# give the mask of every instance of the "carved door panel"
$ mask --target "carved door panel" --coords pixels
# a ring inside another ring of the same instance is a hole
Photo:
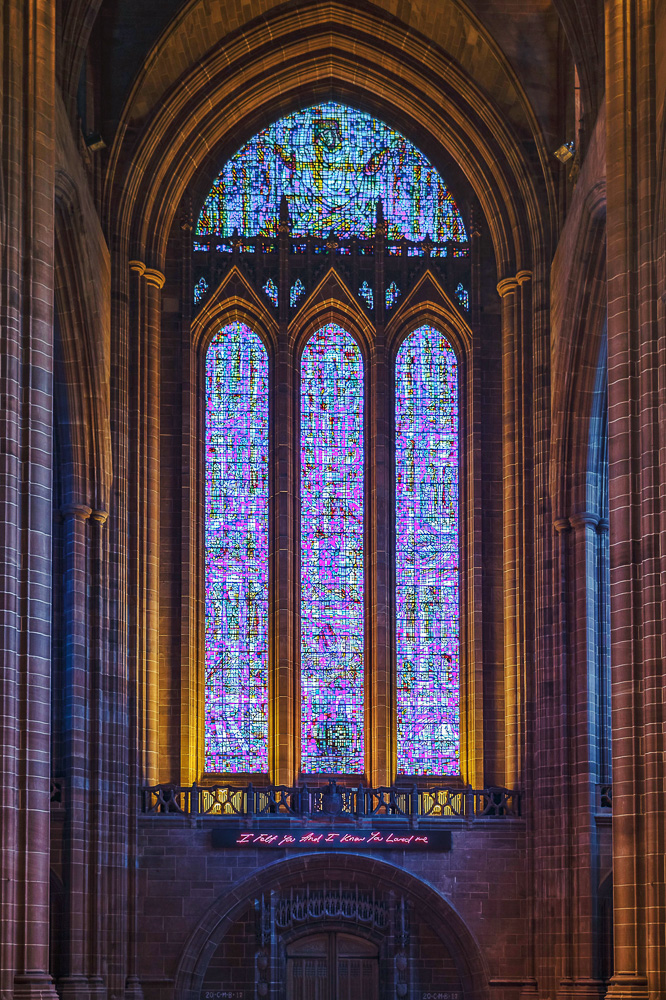
[[[331,954],[331,935],[327,934],[305,936],[291,944],[287,950],[287,1000],[334,1000],[330,990]]]
[[[365,1000],[378,1000],[378,965],[377,948],[370,942],[363,938],[345,934],[335,934],[335,949],[337,973],[337,988],[334,1000],[356,1000],[361,997]]]
[[[370,1000],[378,1000],[378,959],[376,946],[364,939],[353,935],[332,932],[323,934],[305,936],[291,943],[287,949],[287,1000]]]

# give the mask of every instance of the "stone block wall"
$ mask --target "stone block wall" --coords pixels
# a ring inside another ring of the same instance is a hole
[[[454,828],[450,853],[411,853],[407,851],[383,851],[370,854],[289,854],[284,850],[212,848],[211,830],[225,820],[190,820],[179,817],[161,816],[140,819],[139,907],[137,933],[141,983],[146,1000],[169,1000],[188,980],[182,975],[193,955],[208,954],[200,968],[202,989],[220,980],[224,969],[224,989],[248,981],[247,962],[252,967],[255,946],[254,901],[261,893],[301,887],[319,888],[331,884],[402,895],[410,902],[413,975],[419,990],[463,983],[472,990],[475,970],[495,982],[492,996],[498,1000],[517,999],[524,980],[529,941],[526,932],[525,826],[521,821],[499,821],[480,828]],[[441,913],[434,907],[441,900]]]

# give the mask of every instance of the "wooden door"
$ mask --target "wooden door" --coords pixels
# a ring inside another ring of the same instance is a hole
[[[339,933],[336,936],[335,946],[337,979],[337,990],[334,1000],[378,1000],[378,965],[377,948],[372,943],[361,937]]]
[[[375,945],[363,938],[337,932],[304,936],[291,943],[287,949],[287,1000],[373,1000],[378,1000],[378,953]]]
[[[319,934],[301,938],[291,944],[287,950],[287,1000],[334,1000],[330,987],[330,945],[330,934]]]

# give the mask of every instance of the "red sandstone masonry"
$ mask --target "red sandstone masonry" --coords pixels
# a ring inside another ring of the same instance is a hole
[[[3,124],[2,169],[4,191],[0,286],[1,421],[0,494],[0,623],[1,688],[0,743],[3,748],[0,801],[1,852],[0,857],[0,992],[7,997],[56,996],[48,972],[49,881],[51,516],[53,307],[53,247],[55,75],[54,60],[55,30],[53,5],[45,0],[7,0],[2,13],[3,86],[1,111]]]

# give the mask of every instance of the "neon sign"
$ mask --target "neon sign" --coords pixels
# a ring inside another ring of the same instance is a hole
[[[260,830],[226,826],[212,829],[212,846],[216,848],[234,848],[331,850],[340,848],[358,850],[430,850],[451,851],[451,831],[423,831],[408,829],[376,829],[314,828],[296,829],[292,828]]]

